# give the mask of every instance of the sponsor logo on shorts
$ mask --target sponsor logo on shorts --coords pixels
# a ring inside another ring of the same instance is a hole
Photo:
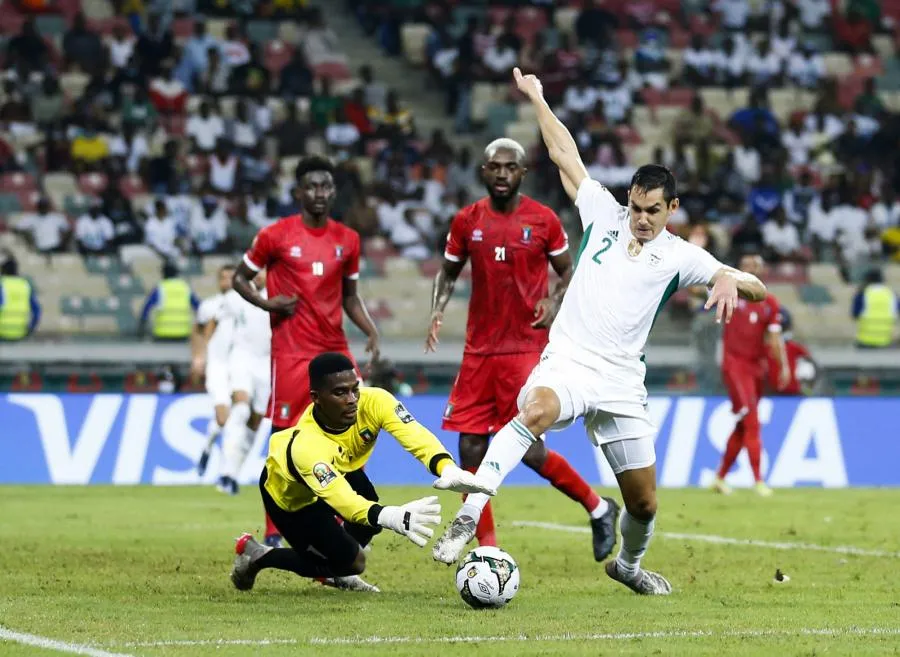
[[[533,231],[533,228],[530,226],[522,226],[522,236],[521,240],[524,245],[530,243]]]
[[[453,407],[454,407],[452,403],[448,403],[445,408],[443,415],[444,420],[445,419],[449,419],[451,416],[453,412]]]
[[[397,407],[395,408],[395,412],[399,419],[405,424],[413,422],[414,418],[408,410],[404,406],[402,403],[398,403]]]
[[[312,470],[313,474],[321,486],[324,487],[331,483],[336,478],[336,474],[329,465],[323,462],[319,462],[314,465]]]
[[[375,440],[376,436],[371,430],[367,428],[363,428],[360,432],[361,439],[367,444]]]
[[[295,245],[290,248],[289,255],[294,258],[298,258],[302,256],[302,251],[301,246]]]

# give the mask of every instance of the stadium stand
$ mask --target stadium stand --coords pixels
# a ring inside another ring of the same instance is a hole
[[[291,188],[296,161],[306,153],[325,152],[339,162],[337,216],[364,236],[363,294],[387,338],[420,340],[429,285],[454,211],[480,194],[472,154],[491,138],[508,135],[528,147],[532,160],[531,193],[561,210],[575,242],[578,230],[538,134],[532,110],[509,83],[512,65],[541,74],[548,95],[576,136],[592,174],[622,198],[631,174],[640,163],[659,160],[672,168],[681,182],[682,207],[671,229],[728,260],[747,247],[763,250],[770,264],[769,283],[795,317],[796,334],[810,342],[841,345],[853,340],[850,300],[864,271],[881,265],[890,284],[900,283],[900,202],[892,191],[900,180],[900,73],[896,29],[900,3],[816,0],[693,2],[383,2],[271,3],[155,2],[121,5],[105,0],[46,2],[47,13],[31,14],[14,0],[0,4],[3,58],[0,102],[0,246],[15,252],[45,301],[46,313],[35,337],[132,334],[141,300],[158,273],[160,257],[175,259],[198,294],[210,293],[214,268],[243,251],[258,228],[298,209]],[[695,301],[677,294],[654,339],[682,343]],[[450,340],[464,336],[464,285],[443,330]],[[224,225],[226,238],[210,240],[202,227]],[[61,212],[66,222],[48,242],[47,234]]]

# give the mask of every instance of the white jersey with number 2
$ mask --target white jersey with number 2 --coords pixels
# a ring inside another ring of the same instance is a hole
[[[644,416],[647,395],[644,380],[646,371],[642,353],[655,318],[667,300],[679,288],[707,284],[722,265],[710,253],[664,230],[654,239],[646,243],[636,256],[629,255],[628,246],[633,239],[628,209],[620,205],[606,188],[587,177],[579,187],[575,203],[580,213],[584,234],[573,276],[550,332],[549,341],[541,360],[558,355],[596,372],[602,383],[602,391],[595,407],[611,413],[637,417]]]

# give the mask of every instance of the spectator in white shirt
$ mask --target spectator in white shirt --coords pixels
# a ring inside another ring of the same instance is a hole
[[[325,134],[325,138],[326,142],[332,151],[342,159],[358,153],[361,136],[356,126],[347,119],[343,106],[336,109],[334,120],[326,127]]]
[[[825,74],[824,60],[821,55],[815,52],[810,44],[803,44],[799,50],[790,56],[787,69],[787,76],[793,84],[808,89],[816,89]]]
[[[222,58],[224,63],[229,69],[233,69],[250,61],[250,52],[238,28],[235,24],[230,24],[226,31],[226,38],[221,47]]]
[[[793,116],[787,129],[782,132],[781,137],[782,146],[786,149],[788,153],[790,166],[797,167],[806,166],[809,162],[810,156],[810,152],[814,145],[814,140],[813,135],[804,129],[802,116]]]
[[[871,222],[881,230],[900,226],[900,203],[891,184],[885,183],[882,188],[882,195],[878,202],[874,204],[870,212],[870,216]]]
[[[712,4],[712,10],[720,14],[723,27],[727,30],[735,32],[744,30],[747,24],[750,14],[750,5],[749,0],[715,0]]]
[[[263,228],[278,220],[277,204],[273,200],[269,198],[264,185],[255,185],[251,188],[251,192],[246,196],[247,218],[257,229]]]
[[[779,24],[777,31],[771,38],[771,48],[781,62],[783,66],[786,66],[791,56],[797,49],[797,38],[792,34],[791,27],[791,21],[783,20]]]
[[[145,244],[160,255],[163,259],[173,260],[183,256],[182,252],[178,245],[180,236],[176,219],[169,212],[165,200],[158,198],[154,204],[154,212],[147,219],[144,225],[144,236]]]
[[[250,114],[246,99],[239,99],[235,106],[235,117],[227,123],[226,129],[226,133],[231,142],[241,151],[248,152],[255,148],[259,140],[259,132]]]
[[[512,68],[516,66],[518,59],[518,54],[514,47],[513,42],[504,34],[494,43],[490,46],[484,54],[482,61],[489,78],[496,81],[507,81],[512,72]]]
[[[721,65],[718,61],[721,57],[721,53],[718,53],[710,48],[704,36],[698,34],[693,36],[690,47],[684,50],[682,60],[682,77],[685,84],[692,87],[701,86],[709,86],[715,83],[717,72]]]
[[[189,59],[193,73],[201,75],[207,71],[209,64],[209,59],[208,55],[210,48],[214,48],[218,49],[220,45],[217,39],[207,33],[205,20],[197,20],[194,25],[194,34],[189,38],[185,44],[184,50],[185,54]]]
[[[758,46],[758,50],[750,55],[747,62],[747,67],[751,75],[751,84],[755,86],[779,86],[782,75],[782,61],[772,50],[768,39],[763,39]]]
[[[779,207],[773,213],[771,219],[762,226],[763,242],[777,261],[795,261],[800,259],[800,251],[801,247],[799,233],[795,225],[788,222],[783,208]]]
[[[228,218],[224,209],[215,196],[207,193],[195,207],[190,220],[189,235],[195,254],[203,255],[220,252],[224,246],[227,238]]]
[[[141,169],[141,162],[149,155],[149,145],[144,135],[138,132],[133,124],[123,124],[122,129],[122,134],[114,137],[110,142],[109,148],[111,157],[119,159],[121,169],[132,174],[138,173]]]
[[[796,0],[796,5],[799,11],[799,16],[800,22],[805,32],[816,32],[823,31],[827,26],[825,19],[831,15],[832,11],[831,0]]]
[[[759,151],[753,146],[749,137],[745,134],[742,138],[742,143],[734,148],[734,166],[737,171],[748,184],[752,184],[759,181],[761,173],[761,159]]]
[[[122,69],[126,67],[133,54],[136,42],[134,38],[123,25],[117,24],[113,31],[109,46],[110,62],[115,69]]]
[[[185,131],[187,136],[191,139],[194,150],[203,153],[210,153],[215,149],[218,139],[225,134],[225,123],[219,115],[212,113],[209,101],[203,101],[200,105],[198,115],[191,116],[187,121]]]
[[[431,251],[423,231],[415,223],[415,209],[407,208],[403,212],[400,220],[393,225],[389,235],[391,243],[399,250],[402,257],[414,260],[425,260],[431,257]]]
[[[743,49],[739,48],[732,37],[727,37],[723,43],[723,47],[721,51],[717,52],[715,61],[719,67],[718,77],[720,81],[725,87],[732,88],[744,85],[747,71],[747,58]]]
[[[604,114],[607,120],[614,124],[630,123],[630,114],[633,103],[632,93],[624,80],[617,84],[611,84],[606,87],[599,90],[598,95],[603,104]]]
[[[563,104],[565,109],[568,113],[581,114],[585,114],[591,111],[596,103],[599,97],[597,90],[589,86],[585,76],[580,76],[574,85],[567,88],[563,99]]]
[[[83,255],[92,255],[108,253],[113,245],[115,236],[113,224],[109,218],[102,213],[102,207],[99,201],[93,201],[87,213],[78,218],[75,225],[75,235],[78,251]]]
[[[46,254],[64,252],[71,232],[69,222],[63,214],[51,211],[49,199],[43,198],[38,201],[36,212],[25,214],[14,227],[16,231],[25,235],[39,253]]]

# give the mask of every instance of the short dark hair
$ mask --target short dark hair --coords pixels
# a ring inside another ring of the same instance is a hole
[[[0,266],[0,275],[7,276],[18,276],[18,262],[11,254],[7,254],[7,256]]]
[[[232,263],[229,263],[222,265],[219,270],[219,274],[227,271],[232,271],[236,270],[236,266]]]
[[[879,284],[884,282],[884,277],[881,269],[877,268],[871,268],[865,272],[864,277],[864,282],[867,284]]]
[[[639,168],[634,174],[631,181],[631,188],[637,188],[645,193],[655,189],[662,189],[665,202],[668,204],[677,197],[677,192],[676,179],[670,170],[665,166],[654,164],[647,164]]]
[[[308,173],[321,171],[329,173],[333,176],[335,172],[334,166],[330,159],[323,156],[314,155],[303,158],[298,164],[295,171],[295,178],[298,183],[302,182],[303,177]]]
[[[175,263],[170,260],[166,260],[162,266],[162,277],[165,279],[178,277],[180,273],[178,267]]]
[[[308,366],[308,372],[311,390],[321,390],[325,384],[325,378],[329,375],[340,372],[349,371],[355,371],[353,361],[344,354],[333,352],[325,352],[317,356],[311,360]]]

